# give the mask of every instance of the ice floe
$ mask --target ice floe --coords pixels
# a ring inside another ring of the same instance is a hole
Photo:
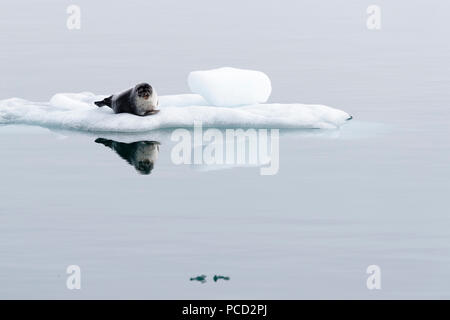
[[[192,127],[195,121],[200,121],[204,127],[275,128],[336,128],[344,124],[350,115],[343,111],[322,105],[286,104],[256,104],[232,108],[211,106],[205,105],[204,99],[200,96],[191,94],[183,95],[162,96],[160,102],[161,112],[155,115],[143,117],[130,114],[114,114],[112,110],[106,107],[99,108],[92,103],[104,97],[85,92],[81,93],[57,94],[48,102],[33,102],[17,98],[13,98],[0,101],[0,124],[24,124],[55,128],[103,132],[141,132],[167,128]]]
[[[89,92],[56,94],[47,102],[33,102],[18,98],[0,100],[0,124],[23,124],[62,129],[101,132],[136,133],[169,128],[193,127],[195,122],[201,122],[203,127],[236,128],[323,129],[338,128],[350,118],[349,114],[341,110],[322,105],[263,103],[268,99],[271,89],[270,79],[263,72],[230,68],[223,68],[212,70],[191,72],[188,81],[192,91],[199,93],[160,96],[160,110],[158,114],[144,117],[128,114],[116,114],[108,107],[98,108],[93,102],[104,99],[107,95],[96,95]]]

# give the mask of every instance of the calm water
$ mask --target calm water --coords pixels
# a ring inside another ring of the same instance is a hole
[[[328,1],[317,4],[313,1],[285,1],[262,5],[260,1],[212,3],[208,1],[173,2],[160,1],[114,4],[104,1],[78,1],[82,11],[81,31],[68,31],[65,26],[67,1],[14,2],[0,4],[0,99],[15,97],[46,102],[56,92],[79,92],[112,93],[144,80],[154,84],[161,95],[187,92],[186,78],[188,71],[226,65],[263,70],[271,77],[273,86],[272,102],[320,103],[341,108],[355,116],[351,123],[337,131],[282,131],[280,139],[280,170],[276,176],[260,176],[258,167],[211,168],[172,164],[170,131],[159,131],[137,136],[104,135],[19,126],[0,126],[0,290],[0,298],[384,298],[450,298],[450,214],[448,209],[450,144],[449,139],[450,57],[448,2],[376,1],[382,10],[382,30],[367,31],[365,10],[371,1]],[[152,168],[135,162],[132,153],[142,145],[160,150]],[[66,266],[76,264],[82,269],[82,290],[66,289]],[[373,264],[381,266],[382,290],[366,289],[366,267]],[[189,279],[201,274],[208,275],[206,284]],[[231,277],[229,281],[211,279],[215,274]],[[145,171],[149,175],[138,174],[135,165]]]

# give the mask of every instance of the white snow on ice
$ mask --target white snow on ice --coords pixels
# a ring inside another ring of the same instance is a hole
[[[188,79],[188,84],[191,92],[199,94],[205,98],[211,105],[226,107],[248,105],[267,102],[272,90],[270,78],[264,73],[259,71],[231,68],[230,66],[221,68],[203,71],[194,71],[189,74]]]
[[[130,114],[114,114],[110,108],[106,107],[99,108],[93,104],[94,101],[104,99],[104,95],[100,96],[86,92],[81,93],[62,93],[54,95],[49,102],[33,102],[17,98],[0,100],[0,124],[20,124],[37,125],[43,127],[102,132],[143,132],[158,129],[184,127],[193,127],[195,121],[201,121],[204,127],[265,128],[336,128],[344,124],[349,116],[346,112],[322,105],[284,104],[256,104],[232,108],[209,106],[201,96],[193,94],[173,95],[160,97],[160,106],[161,112],[155,115],[143,117]]]

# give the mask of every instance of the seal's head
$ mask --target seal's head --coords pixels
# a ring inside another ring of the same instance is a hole
[[[154,163],[148,159],[144,159],[135,164],[135,167],[138,172],[143,175],[147,175],[150,174],[153,169],[154,165]]]
[[[132,161],[131,161],[134,165],[137,171],[141,174],[146,175],[150,174],[153,169],[155,161],[158,159],[159,151],[159,146],[160,146],[159,142],[153,141],[141,141],[133,143],[135,149]]]
[[[140,83],[135,86],[135,91],[138,96],[139,97],[143,99],[148,100],[153,94],[153,88],[147,83]]]
[[[158,106],[158,96],[156,92],[152,87],[152,86],[147,83],[140,83],[135,86],[133,90],[134,92],[135,104],[136,108],[135,113],[142,116],[154,113],[155,108]]]

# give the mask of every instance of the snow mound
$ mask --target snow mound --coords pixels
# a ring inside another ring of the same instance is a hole
[[[212,105],[225,107],[247,105],[267,102],[272,90],[270,78],[265,73],[258,71],[238,69],[227,67],[203,71],[194,71],[189,74],[188,79],[188,83],[190,90],[194,93],[200,94],[206,101]]]

